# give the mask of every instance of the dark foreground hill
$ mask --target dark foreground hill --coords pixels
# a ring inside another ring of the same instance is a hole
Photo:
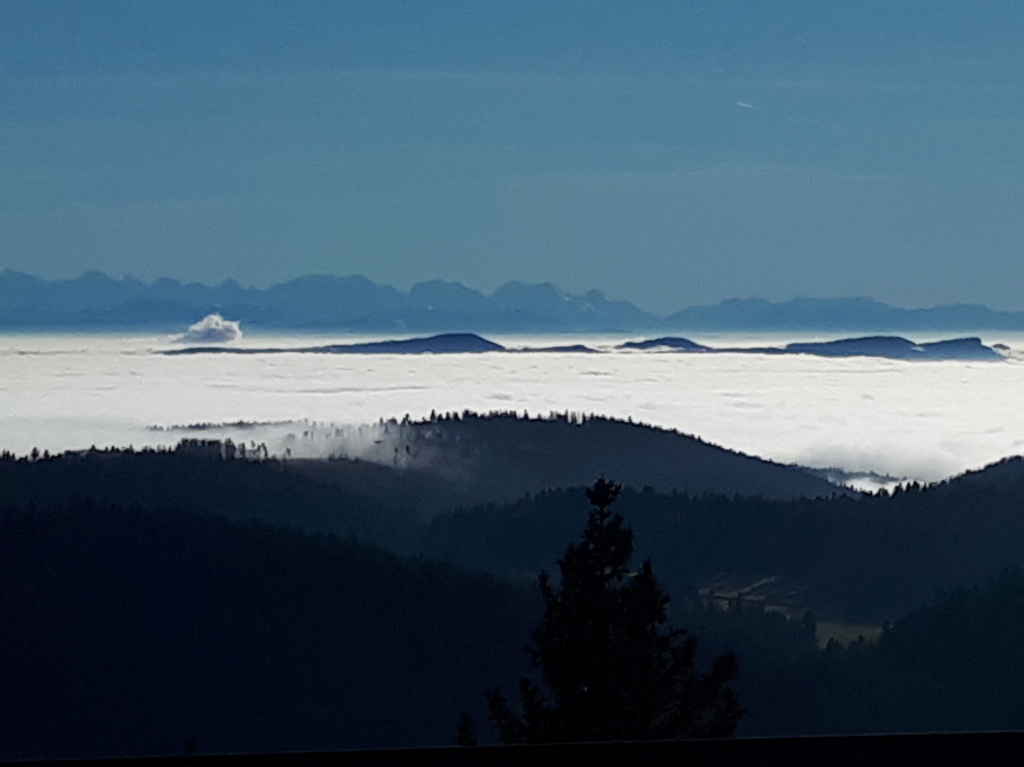
[[[54,509],[0,508],[0,759],[185,753],[189,749],[218,753],[451,744],[460,711],[480,711],[483,690],[515,679],[522,665],[521,647],[538,614],[534,590],[510,587],[485,576],[461,573],[441,565],[401,560],[380,550],[328,536],[317,537],[172,509],[123,509],[80,501]]]
[[[176,453],[101,452],[0,463],[0,758],[150,753],[390,746],[450,743],[460,709],[481,715],[484,691],[498,684],[512,690],[524,662],[522,648],[538,618],[534,576],[542,569],[552,572],[569,542],[578,540],[587,509],[581,488],[556,490],[471,510],[438,514],[428,526],[409,508],[375,499],[366,489],[412,472],[382,468],[361,492],[302,477],[286,462],[231,459],[225,445],[192,441]],[[1004,565],[1024,565],[1024,462],[1017,458],[932,488],[909,488],[891,496],[786,499],[626,490],[616,505],[636,532],[638,560],[648,555],[669,594],[672,624],[692,630],[705,657],[735,650],[741,662],[737,689],[750,713],[740,732],[757,735],[1024,727],[1019,693],[1024,675],[1016,659],[1024,629],[1024,586],[1016,575],[979,592],[955,589],[983,581]],[[896,621],[879,643],[815,649],[831,628],[806,610],[831,620]],[[403,559],[357,542],[324,535],[325,530],[363,537],[428,560]],[[954,595],[901,621],[900,616],[952,589]],[[452,565],[509,575],[505,585],[491,576],[465,574]],[[586,434],[585,427],[566,421],[548,427]]]
[[[451,744],[460,710],[481,716],[484,689],[511,685],[524,670],[522,645],[540,617],[535,593],[432,563],[407,561],[350,541],[238,523],[178,509],[125,509],[79,501],[57,509],[0,507],[0,684],[0,759],[303,750]],[[1019,647],[1024,635],[1024,580],[1011,572],[982,589],[961,590],[889,627],[879,643],[814,649],[814,616],[790,620],[735,597],[724,610],[679,597],[686,628],[696,634],[703,656],[734,650],[741,660],[737,688],[749,713],[740,733],[750,735],[1020,729],[1024,723],[1019,691],[1024,683]]]

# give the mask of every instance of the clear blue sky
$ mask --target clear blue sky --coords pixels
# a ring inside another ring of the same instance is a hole
[[[507,280],[552,281],[574,294],[594,287],[659,312],[730,297],[869,296],[908,307],[963,301],[1024,310],[1024,3],[873,0],[638,2],[376,0],[372,2],[4,0],[0,10],[0,266],[52,277],[73,277],[85,270],[217,282],[229,277],[260,286],[308,273],[360,274],[401,288],[435,277],[490,291]]]

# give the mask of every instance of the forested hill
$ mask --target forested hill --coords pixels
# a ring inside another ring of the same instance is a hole
[[[186,439],[175,451],[93,450],[31,460],[0,460],[0,502],[15,505],[59,506],[82,499],[123,506],[174,507],[243,522],[257,521],[272,526],[316,533],[328,533],[375,543],[394,551],[408,552],[420,526],[412,509],[398,509],[377,498],[368,497],[344,487],[330,487],[294,473],[285,472],[280,460],[224,460],[221,443]]]
[[[830,496],[843,490],[806,472],[719,448],[683,434],[609,419],[560,416],[530,419],[509,415],[480,416],[468,413],[438,417],[424,422],[384,423],[374,433],[376,439],[362,439],[361,460],[270,460],[243,458],[219,442],[186,438],[175,451],[93,450],[29,460],[0,459],[0,497],[9,503],[51,505],[88,497],[107,504],[179,505],[243,521],[254,519],[272,525],[356,537],[405,554],[415,551],[424,528],[421,522],[432,515],[489,503],[500,504],[549,489],[587,485],[603,473],[631,486],[692,493],[755,494],[767,497]]]
[[[597,419],[584,423],[467,418],[417,425],[438,430],[431,439],[451,442],[456,453],[439,452],[433,457],[448,476],[354,461],[225,460],[222,444],[193,441],[175,452],[90,452],[34,460],[0,460],[0,496],[6,504],[52,507],[90,498],[97,503],[182,508],[244,522],[357,538],[405,555],[427,556],[519,578],[529,578],[550,565],[577,534],[584,507],[579,488],[593,482],[555,473],[556,456],[580,455],[578,470],[592,478],[602,473],[616,480],[631,467],[627,460],[610,454],[600,464],[588,465],[588,434],[608,429],[611,435],[650,434],[640,427]],[[1024,461],[1015,459],[934,487],[906,489],[891,497],[874,496],[803,499],[714,494],[700,488],[682,492],[626,489],[619,506],[637,533],[638,551],[654,558],[673,593],[689,593],[720,584],[726,593],[766,580],[759,595],[843,618],[879,623],[926,602],[939,590],[986,579],[998,567],[1024,564],[1024,519],[1018,511],[1024,492]],[[545,491],[544,482],[530,483],[532,471],[554,484],[562,475],[565,489]],[[503,437],[505,441],[475,443],[474,430],[486,424],[486,433]],[[513,500],[488,493],[488,488],[512,488]],[[460,473],[480,466],[482,479]],[[480,461],[460,465],[451,455]],[[505,460],[488,463],[490,449]],[[533,439],[517,443],[524,432]]]
[[[697,586],[727,597],[739,594],[790,609],[812,609],[824,616],[879,625],[927,602],[943,591],[986,580],[1001,567],[1024,567],[1024,516],[1020,512],[1020,499],[1024,497],[1024,460],[1014,459],[933,487],[910,486],[892,495],[789,500],[624,491],[618,508],[636,532],[638,556],[651,556],[672,594],[694,594]],[[573,508],[578,491],[564,490],[524,499],[502,508],[486,508],[435,518],[425,548],[426,553],[506,575],[538,572],[560,554],[558,543],[571,533],[576,520],[567,510]]]
[[[381,465],[407,471],[388,478],[398,486],[391,490],[398,494],[403,483],[415,483],[417,499],[408,494],[402,499],[434,512],[459,505],[509,501],[547,489],[588,485],[601,475],[615,476],[616,481],[638,488],[648,486],[664,492],[678,490],[696,494],[758,495],[770,498],[825,497],[849,491],[796,467],[786,466],[722,448],[678,432],[604,417],[562,414],[530,419],[513,413],[483,415],[468,412],[431,418],[424,422],[385,423],[371,447],[360,446],[359,455]],[[289,469],[335,484],[350,487],[369,478],[353,471],[353,466],[333,462],[289,462]],[[433,491],[424,474],[438,479]]]
[[[319,750],[451,744],[460,711],[481,714],[484,690],[513,680],[526,669],[521,648],[540,612],[533,588],[512,586],[436,564],[409,561],[351,541],[229,521],[170,507],[120,508],[79,500],[54,507],[0,507],[0,761],[23,759]]]
[[[0,758],[224,751],[450,744],[460,709],[482,714],[485,692],[498,684],[513,689],[525,659],[522,649],[539,617],[535,575],[552,570],[570,542],[578,541],[588,508],[582,487],[563,488],[461,511],[437,511],[429,525],[402,494],[437,493],[422,470],[342,460],[320,464],[364,473],[362,486],[321,483],[296,471],[314,464],[245,457],[216,441],[189,440],[174,452],[97,451],[0,463]],[[750,711],[741,733],[764,735],[1020,726],[1022,579],[1014,575],[981,592],[955,589],[983,582],[1006,565],[1024,566],[1024,460],[1014,459],[937,486],[904,488],[894,495],[789,499],[625,489],[615,506],[636,533],[636,564],[647,555],[670,596],[672,624],[695,632],[702,654],[738,653],[740,702]],[[609,433],[628,442],[630,423],[458,418],[423,423],[472,458],[475,428],[487,423],[511,445],[510,479],[520,427],[558,451],[575,449],[563,436]],[[878,627],[883,618],[897,621],[877,646],[814,648],[838,622],[856,620]],[[900,617],[952,589],[955,595],[935,609]],[[404,559],[364,544],[369,540],[416,558]],[[506,583],[459,568],[485,569],[509,578]],[[411,482],[388,490],[390,479]],[[618,480],[614,463],[603,472]]]

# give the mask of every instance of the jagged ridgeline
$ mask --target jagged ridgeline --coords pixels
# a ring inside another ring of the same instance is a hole
[[[129,327],[184,327],[214,312],[256,328],[334,328],[360,332],[405,330],[431,332],[472,329],[481,332],[693,330],[729,331],[814,329],[863,331],[981,329],[1024,329],[1024,312],[999,312],[977,305],[938,306],[930,309],[903,309],[863,298],[813,299],[800,298],[778,304],[758,299],[727,300],[711,306],[690,306],[666,317],[645,312],[627,301],[611,300],[595,289],[580,295],[570,295],[551,283],[531,284],[510,281],[488,296],[459,283],[436,280],[416,284],[406,293],[359,276],[309,275],[261,289],[244,287],[232,279],[215,286],[161,278],[147,285],[129,275],[117,280],[92,270],[73,280],[48,281],[24,273],[6,270],[0,272],[0,328]]]

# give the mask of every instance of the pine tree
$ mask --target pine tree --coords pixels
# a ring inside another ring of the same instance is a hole
[[[474,721],[468,714],[461,714],[457,730],[456,745],[466,747],[477,745],[476,734],[476,726]]]
[[[684,631],[666,627],[669,598],[656,582],[649,559],[636,572],[628,569],[633,552],[633,534],[610,509],[622,487],[602,479],[585,492],[592,506],[581,544],[570,545],[559,565],[561,580],[556,586],[545,573],[539,579],[546,607],[543,623],[535,632],[528,651],[550,693],[550,703],[538,685],[527,679],[521,680],[522,714],[514,713],[502,691],[494,690],[488,697],[491,721],[504,743],[570,742],[715,737],[731,737],[743,712],[734,693],[727,685],[738,672],[734,656],[717,657],[707,675],[699,675],[695,668],[696,640]]]

